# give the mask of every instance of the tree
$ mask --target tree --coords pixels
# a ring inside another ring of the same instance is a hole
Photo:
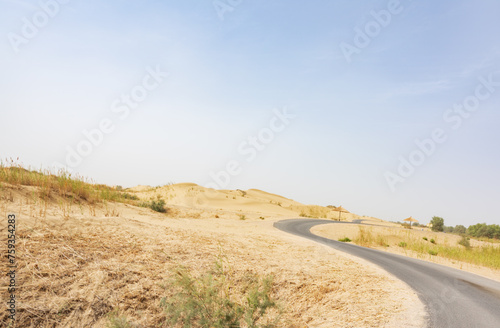
[[[465,226],[461,225],[456,225],[453,232],[459,234],[464,234],[466,233],[466,229]]]
[[[442,232],[444,229],[444,219],[440,217],[434,216],[430,222],[432,226],[432,231],[437,231]]]

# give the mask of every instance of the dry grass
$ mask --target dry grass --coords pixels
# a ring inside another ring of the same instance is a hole
[[[164,324],[165,316],[159,303],[162,298],[173,297],[174,287],[164,283],[169,280],[170,272],[181,263],[187,268],[202,271],[210,267],[219,249],[218,241],[191,237],[167,229],[157,234],[154,243],[126,228],[121,228],[118,221],[102,223],[96,220],[76,220],[71,218],[64,221],[50,220],[39,222],[27,229],[20,229],[17,234],[18,244],[18,299],[22,301],[18,304],[17,327],[106,327],[110,321],[125,322],[142,327],[158,327]],[[233,270],[231,273],[235,280],[242,279],[248,272]],[[8,323],[5,311],[1,318],[2,326]],[[158,237],[167,240],[162,243]]]
[[[386,229],[382,232],[374,232],[371,227],[364,227],[360,226],[358,233],[353,239],[354,243],[364,247],[389,246],[398,246],[421,255],[429,255],[436,256],[495,269],[500,269],[500,247],[496,244],[483,243],[474,247],[467,247],[460,245],[459,238],[450,237],[451,240],[436,237],[432,238],[422,237],[420,233],[416,234],[409,230],[402,230]]]
[[[118,202],[133,203],[137,199],[128,193],[120,192],[115,188],[104,185],[96,184],[90,180],[80,176],[74,176],[62,170],[60,170],[54,174],[48,170],[36,170],[26,169],[21,165],[12,160],[5,162],[0,160],[0,188],[3,188],[3,184],[28,186],[37,187],[37,193],[40,198],[44,200],[49,200],[55,195],[76,202],[84,201],[91,204],[109,201]]]

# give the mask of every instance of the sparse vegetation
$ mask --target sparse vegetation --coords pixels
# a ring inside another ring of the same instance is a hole
[[[376,236],[376,241],[379,246],[388,247],[389,247],[389,245],[387,241],[387,237],[380,234]]]
[[[343,238],[338,240],[341,242],[351,242],[352,240],[350,238],[346,237]]]
[[[129,193],[121,193],[121,197],[124,199],[132,200],[137,201],[139,200],[139,197],[135,195],[133,195]]]
[[[166,202],[159,196],[157,196],[157,199],[152,199],[148,202],[144,202],[140,204],[140,206],[149,208],[153,210],[154,211],[161,213],[167,213]]]
[[[364,227],[360,226],[358,235],[354,240],[355,243],[362,246],[368,247],[374,244],[375,244],[375,240],[371,231],[371,230]]]
[[[466,237],[467,236],[462,236],[461,240],[457,243],[463,246],[467,249],[470,249],[471,247],[470,242],[470,238]]]
[[[108,201],[121,202],[128,202],[138,200],[136,196],[126,193],[121,192],[116,188],[94,183],[90,180],[77,175],[73,175],[65,171],[61,170],[55,173],[48,170],[34,170],[26,169],[21,165],[10,159],[8,162],[0,161],[0,184],[5,183],[13,185],[33,186],[38,188],[37,194],[41,199],[48,200],[56,196],[76,202],[86,201],[91,204]]]
[[[407,229],[411,229],[411,227],[410,223],[404,222],[402,223],[400,223],[403,228]]]
[[[301,217],[314,218],[327,218],[329,213],[331,213],[331,209],[330,209],[326,207],[309,205],[310,206],[295,206],[291,205],[293,206],[288,206],[287,208],[293,211],[299,212]]]
[[[239,219],[242,220],[246,220],[246,216],[244,214],[240,214],[242,215],[239,215]]]
[[[136,326],[129,322],[127,318],[124,316],[118,316],[117,311],[113,311],[107,316],[109,317],[109,321],[107,327],[110,328],[135,328]]]
[[[279,319],[278,305],[271,295],[273,284],[270,276],[264,278],[254,275],[248,275],[245,279],[246,283],[242,290],[236,290],[231,274],[224,267],[223,263],[219,260],[215,264],[213,269],[208,273],[200,277],[194,277],[186,270],[181,268],[176,271],[171,284],[177,289],[174,296],[170,298],[162,298],[161,305],[164,309],[166,317],[166,326],[180,325],[184,327],[221,328],[231,327],[238,328],[245,324],[245,327],[254,328],[264,327],[269,328],[276,327]],[[238,292],[243,293],[238,296]]]
[[[416,252],[417,254],[424,255],[426,254],[450,259],[478,265],[495,269],[500,269],[500,247],[492,245],[479,246],[473,247],[470,244],[470,239],[466,235],[457,243],[461,245],[454,246],[444,242],[438,243],[436,239],[432,238],[428,241],[428,237],[419,237],[415,236],[409,231],[405,231],[391,237],[400,240],[396,242],[396,245],[406,250]],[[357,244],[364,247],[383,246],[381,241],[388,237],[390,233],[382,233],[374,234],[370,228],[360,227],[357,237],[352,240]]]

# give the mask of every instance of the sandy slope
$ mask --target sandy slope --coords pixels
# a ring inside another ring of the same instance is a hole
[[[3,187],[0,192],[0,216],[5,217],[8,212],[18,213],[18,327],[105,327],[108,321],[107,316],[112,311],[126,317],[139,327],[154,327],[162,323],[163,316],[159,303],[161,298],[173,295],[169,280],[175,269],[182,265],[197,275],[209,271],[217,257],[221,256],[235,282],[242,281],[248,272],[274,275],[274,294],[284,309],[281,326],[286,327],[421,327],[423,322],[423,309],[418,297],[404,284],[372,266],[320,245],[276,230],[272,226],[274,221],[290,217],[291,205],[303,210],[303,205],[282,197],[255,190],[247,191],[245,196],[239,191],[222,191],[209,197],[205,207],[188,205],[193,200],[199,200],[197,186],[184,184],[178,187],[158,191],[145,188],[137,193],[143,198],[154,197],[159,193],[169,199],[170,214],[166,215],[124,204],[109,204],[102,206],[81,203],[69,204],[56,197],[47,203],[39,201],[33,188]],[[6,299],[6,279],[3,275],[0,280],[2,299]],[[6,244],[5,224],[1,222],[1,243]],[[6,316],[2,312],[1,322],[6,323]],[[240,220],[242,212],[246,215],[246,220]]]
[[[305,205],[290,199],[263,191],[255,189],[245,190],[216,190],[207,188],[191,183],[181,183],[160,187],[154,187],[140,186],[126,190],[133,193],[142,199],[146,200],[153,199],[160,197],[166,200],[168,204],[188,207],[194,209],[201,209],[222,210],[240,212],[259,217],[262,214],[292,216],[296,217],[301,215],[313,217],[339,219],[339,212],[327,207],[312,205]],[[349,213],[342,212],[341,217],[342,220],[347,220],[360,219],[364,217]]]

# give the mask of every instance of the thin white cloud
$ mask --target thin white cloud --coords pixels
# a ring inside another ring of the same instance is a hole
[[[482,74],[484,70],[494,68],[498,68],[500,61],[500,47],[497,47],[496,49],[489,53],[480,61],[476,63],[470,65],[466,67],[459,73],[459,77],[463,78],[474,77]]]
[[[381,94],[379,98],[381,100],[385,100],[398,97],[411,96],[420,96],[443,92],[452,89],[453,84],[451,79],[438,79],[440,80],[418,82],[412,83],[406,83],[393,89],[388,92]]]

